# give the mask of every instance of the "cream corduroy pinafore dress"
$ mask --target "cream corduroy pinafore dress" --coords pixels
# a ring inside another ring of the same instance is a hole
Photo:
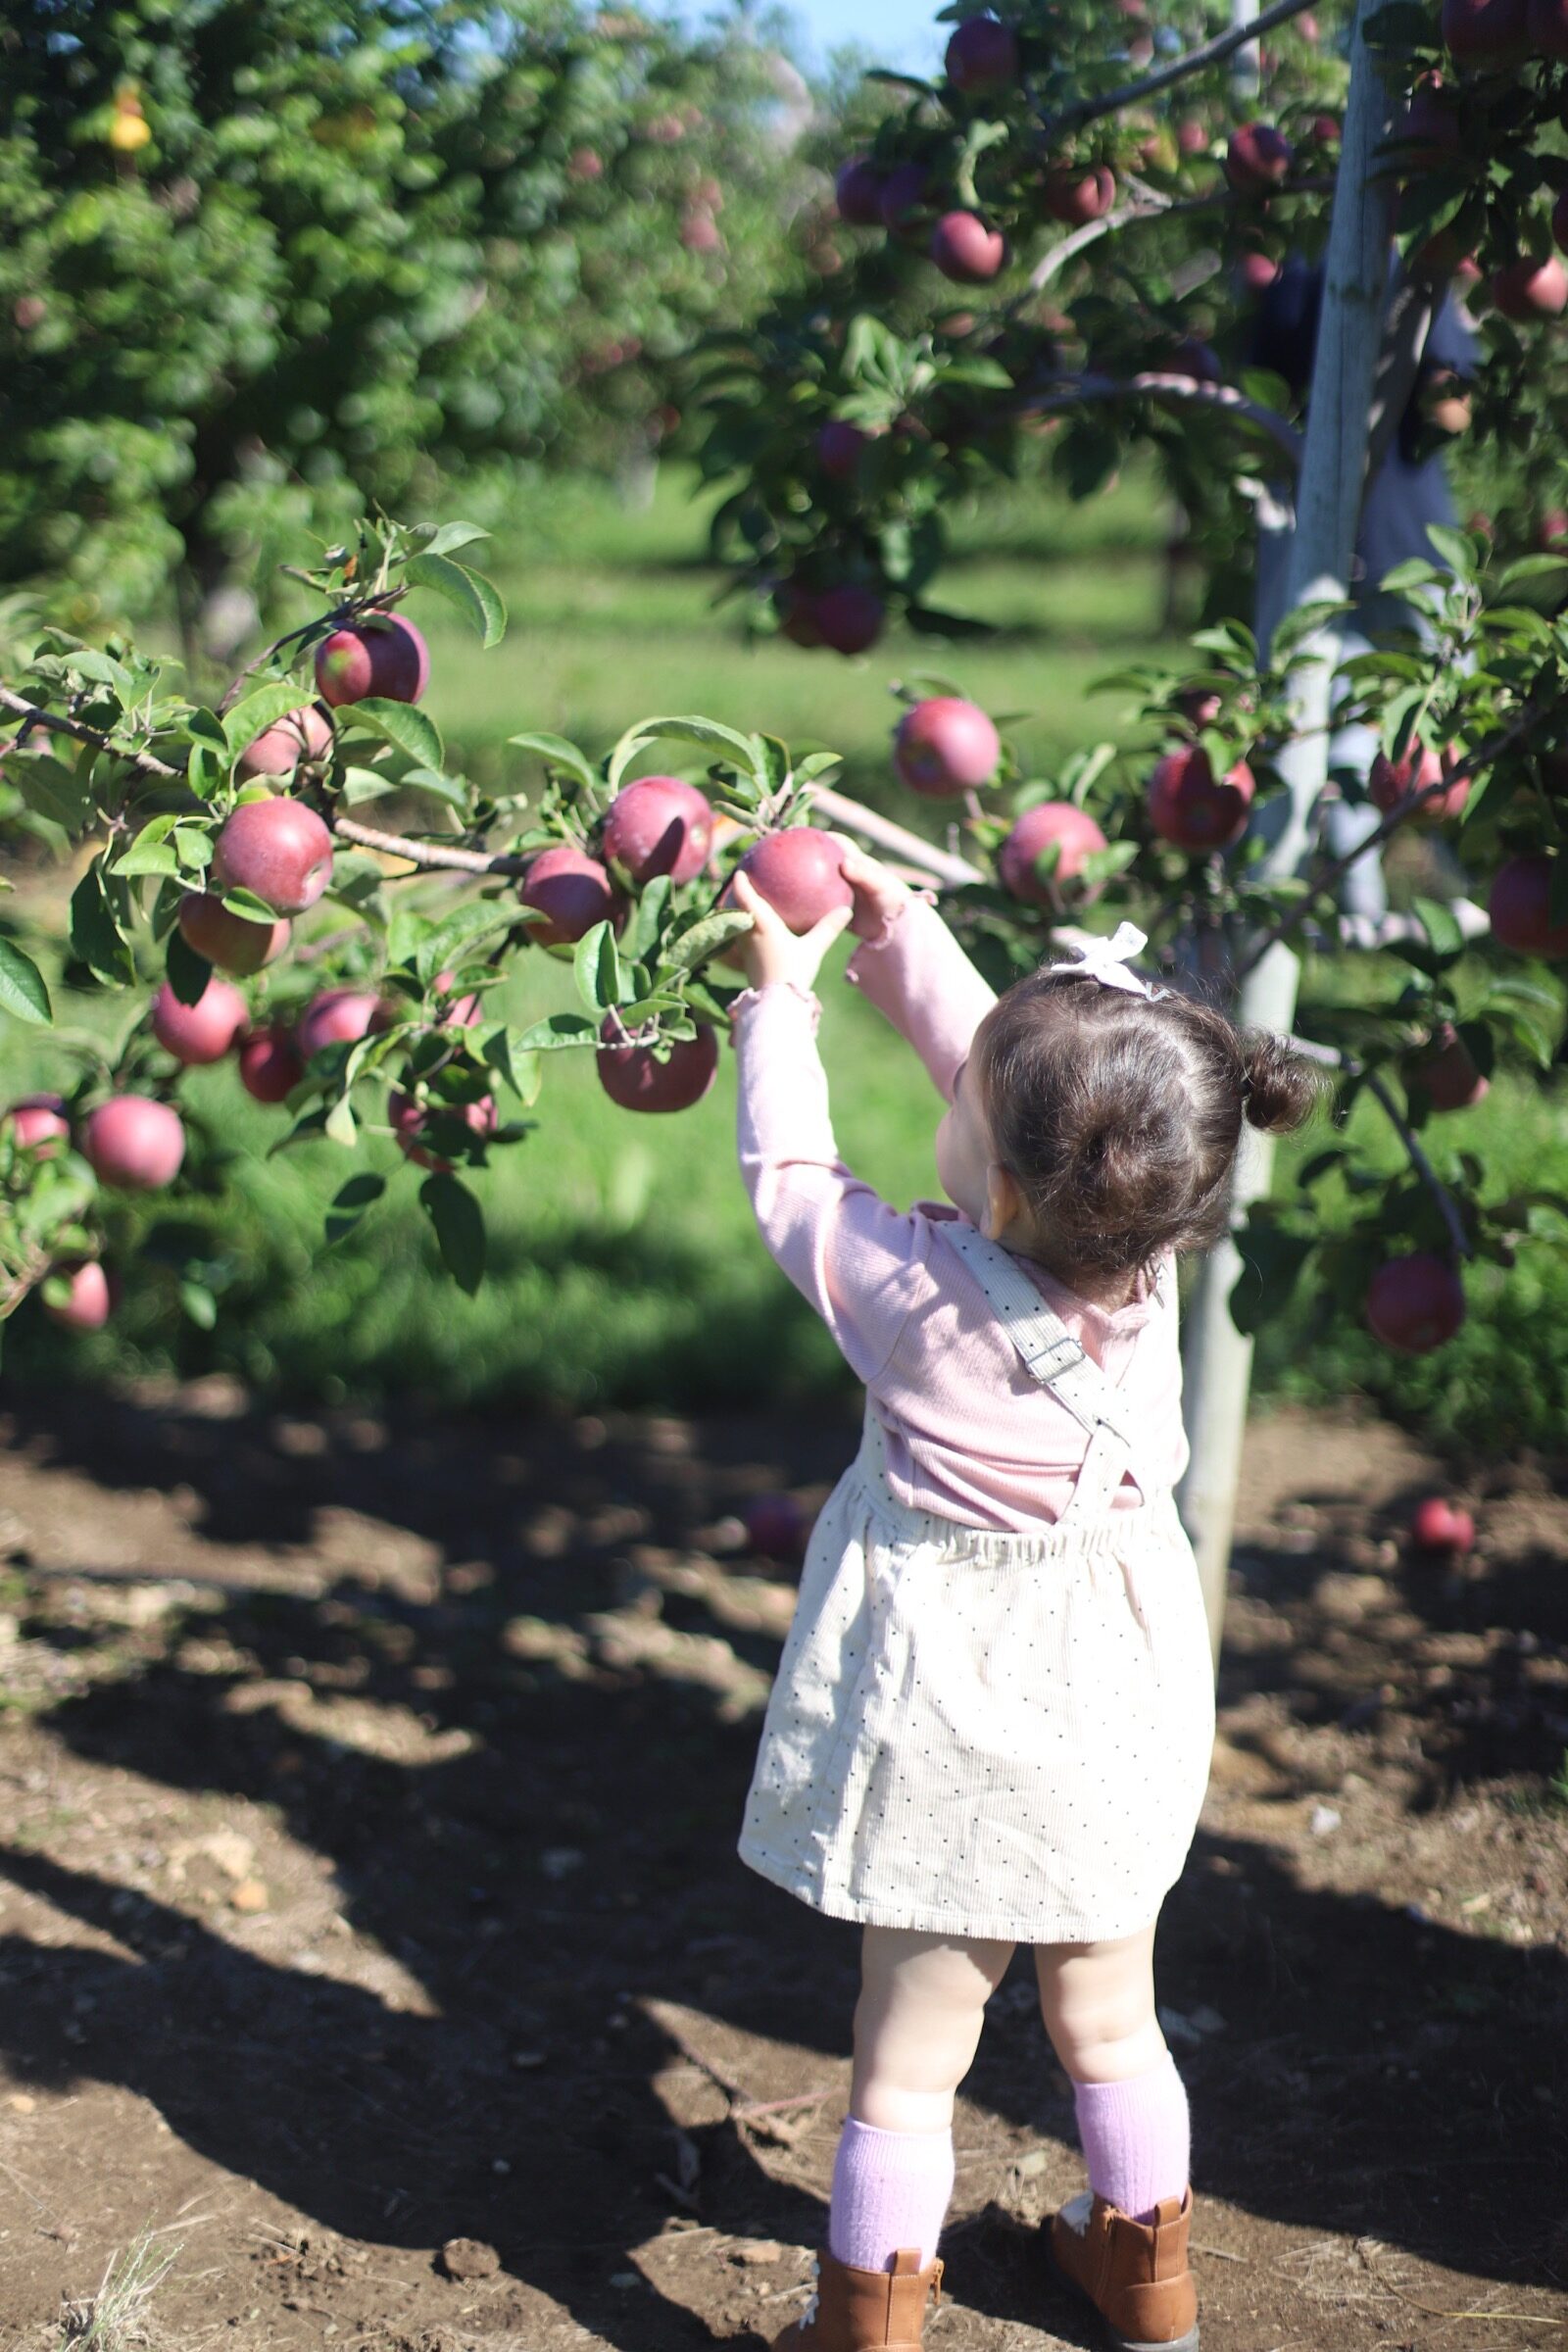
[[[767,1710],[739,1849],[746,1864],[829,1917],[969,1938],[1053,1943],[1114,1939],[1151,1926],[1187,1857],[1206,1783],[1214,1729],[1211,1658],[1196,1564],[1169,1493],[1144,1485],[1124,1401],[1006,1252],[964,1225],[943,1228],[975,1275],[1033,1377],[1049,1386],[1089,1434],[1084,1464],[1062,1516],[1026,1534],[977,1529],[899,1503],[887,1486],[882,1430],[868,1398],[861,1448],[820,1514],[808,1547],[798,1605]],[[1110,1508],[1128,1468],[1145,1495],[1139,1506]]]

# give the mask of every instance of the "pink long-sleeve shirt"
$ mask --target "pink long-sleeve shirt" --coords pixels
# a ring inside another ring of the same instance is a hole
[[[979,1286],[940,1229],[962,1214],[945,1202],[921,1201],[906,1212],[892,1207],[841,1161],[834,1138],[826,1075],[816,1048],[819,1000],[790,983],[773,983],[737,999],[733,1021],[739,1067],[739,1158],[762,1239],[772,1255],[820,1316],[869,1395],[887,1434],[888,1479],[899,1500],[969,1526],[1023,1532],[1064,1509],[1087,1444],[1084,1428],[1027,1371]],[[951,1100],[955,1077],[994,995],[930,905],[916,897],[854,956],[846,973],[917,1052],[944,1102]],[[1083,1348],[1125,1396],[1152,1483],[1173,1487],[1186,1464],[1173,1270],[1119,1310],[1106,1311],[1067,1290],[1031,1259],[1016,1260]],[[1129,1477],[1115,1499],[1123,1507],[1145,1499]]]

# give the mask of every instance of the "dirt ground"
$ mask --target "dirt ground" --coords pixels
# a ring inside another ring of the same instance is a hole
[[[846,2095],[855,1941],[745,1873],[732,1853],[762,1698],[792,1599],[789,1572],[750,1554],[736,1513],[772,1489],[817,1503],[855,1448],[855,1424],[592,1418],[518,1426],[265,1417],[219,1382],[71,1403],[0,1394],[0,2343],[44,2352],[144,2228],[173,2266],[138,2316],[158,2352],[333,2345],[335,2352],[673,2352],[772,2333],[800,2307]],[[1469,1575],[1408,1553],[1407,1507],[1445,1474],[1389,1427],[1285,1416],[1251,1432],[1213,1784],[1201,1833],[1162,1932],[1162,2001],[1195,2106],[1199,2276],[1207,2352],[1568,2346],[1568,1792],[1551,1790],[1568,1746],[1568,1493],[1530,1461],[1470,1485],[1482,1548]],[[934,2352],[1091,2342],[1041,2264],[1036,2223],[1082,2180],[1069,2111],[1020,1963],[1001,1992],[957,2120],[958,2184]]]

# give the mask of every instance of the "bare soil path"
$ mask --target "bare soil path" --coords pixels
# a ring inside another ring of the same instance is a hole
[[[853,1423],[593,1419],[520,1425],[263,1417],[221,1383],[96,1400],[0,1398],[0,2340],[35,2352],[60,2344],[62,2299],[90,2296],[111,2254],[150,2225],[178,2259],[141,2317],[158,2352],[333,2345],[359,2352],[674,2352],[775,2332],[803,2294],[845,2099],[855,1940],[751,1879],[732,1852],[760,1703],[792,1599],[789,1573],[748,1553],[734,1514],[765,1489],[820,1499],[855,1447]],[[1568,1496],[1529,1461],[1474,1491],[1483,1555],[1465,1578],[1406,1554],[1404,1512],[1443,1472],[1385,1425],[1286,1416],[1252,1430],[1214,1781],[1201,1834],[1163,1932],[1163,2000],[1194,2099],[1206,2352],[1568,2346],[1568,1807],[1548,1788],[1568,1746]],[[1034,2225],[1081,2180],[1069,2111],[1020,1966],[1002,1990],[959,2114],[957,2198],[932,2352],[999,2352],[1091,2341],[1041,2268]]]

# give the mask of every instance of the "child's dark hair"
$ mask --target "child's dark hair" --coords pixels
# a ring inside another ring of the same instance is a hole
[[[1244,1120],[1264,1132],[1283,1133],[1303,1124],[1320,1095],[1319,1074],[1270,1035],[1241,1033],[1220,1010],[1174,994],[1157,1001],[1075,976],[1042,971],[1014,985],[987,1014],[974,1041],[972,1064],[998,1159],[1010,1171],[1043,1234],[1051,1238],[1053,1271],[1114,1277],[1150,1266],[1166,1251],[1201,1249],[1219,1240],[1226,1227],[1231,1174]]]

